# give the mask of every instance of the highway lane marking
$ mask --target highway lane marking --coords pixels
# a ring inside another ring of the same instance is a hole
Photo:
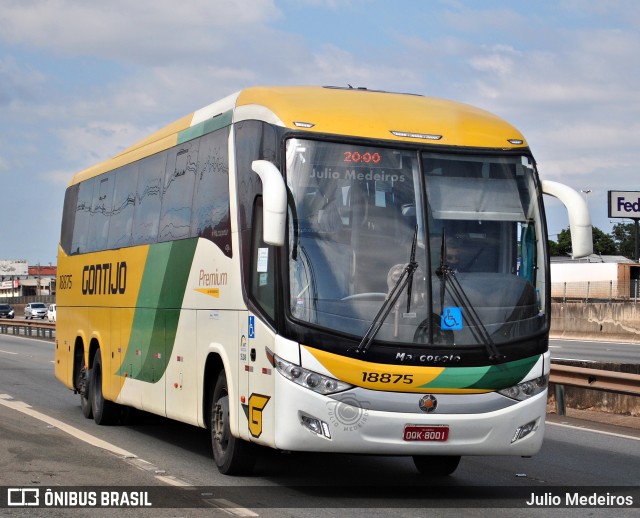
[[[640,441],[640,437],[633,436],[598,430],[572,425],[561,423],[556,423],[547,421],[546,424],[561,427],[584,431],[604,435],[633,440],[636,441]]]
[[[121,457],[126,461],[139,467],[143,463],[149,464],[149,471],[160,471],[164,472],[138,456],[128,451],[96,437],[50,416],[37,411],[25,402],[14,400],[12,396],[8,394],[0,394],[0,404],[8,408],[22,413],[39,420],[60,430],[88,444],[102,449]],[[173,485],[190,486],[191,484],[180,480],[174,477],[160,476],[155,476],[155,478],[165,483]]]
[[[51,425],[72,436],[89,444],[123,457],[136,457],[135,455],[106,441],[102,440],[52,417],[35,410],[29,405],[21,401],[14,400],[10,395],[4,394],[0,394],[0,404],[10,409],[12,409]]]
[[[18,355],[18,353],[9,351],[1,350],[0,349],[0,353],[10,354],[14,355]]]
[[[234,516],[247,517],[255,517],[260,516],[252,511],[246,508],[238,506],[238,504],[222,498],[212,499],[205,500],[214,505],[222,511]]]
[[[37,411],[25,402],[14,400],[10,394],[0,394],[0,405],[37,419],[93,446],[103,449],[121,457],[130,464],[141,469],[155,473],[154,478],[168,485],[183,487],[191,487],[194,485],[173,476],[166,475],[165,471],[130,452],[78,429],[59,420]],[[234,516],[255,517],[259,515],[248,509],[227,500],[218,499],[218,501],[214,500],[210,501],[221,510]]]
[[[631,342],[619,341],[596,340],[594,339],[591,340],[587,339],[553,338],[549,338],[549,341],[558,342],[582,342],[592,344],[605,344],[628,345],[639,345],[638,342],[630,341]]]

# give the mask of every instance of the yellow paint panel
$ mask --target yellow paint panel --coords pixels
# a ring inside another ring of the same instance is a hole
[[[141,246],[125,249],[72,256],[67,255],[59,247],[58,259],[57,302],[59,315],[56,332],[58,344],[56,351],[56,376],[72,389],[72,378],[73,353],[76,337],[82,337],[87,351],[91,338],[97,338],[102,349],[104,373],[115,372],[119,366],[119,359],[125,356],[130,335],[149,246]],[[124,379],[112,376],[105,380],[104,391],[110,398],[120,393]],[[119,271],[121,278],[116,280]]]
[[[429,367],[383,364],[368,362],[334,354],[303,345],[305,349],[329,371],[335,378],[357,386],[377,390],[400,392],[426,392],[421,386],[431,382],[445,370],[441,367]],[[452,392],[448,388],[446,392]]]
[[[370,137],[388,140],[396,140],[446,145],[500,148],[511,148],[526,147],[522,134],[512,126],[489,112],[464,104],[441,99],[413,95],[343,89],[331,89],[315,87],[256,87],[243,90],[237,100],[237,106],[248,105],[262,105],[273,111],[289,128],[296,128],[293,122],[307,122],[315,125],[305,131]],[[441,140],[425,140],[414,138],[393,136],[392,131],[442,135]],[[523,143],[516,145],[509,143],[507,139],[520,139]]]

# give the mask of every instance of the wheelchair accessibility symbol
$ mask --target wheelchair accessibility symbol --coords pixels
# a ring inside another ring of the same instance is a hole
[[[443,313],[441,317],[441,328],[444,330],[461,330],[463,326],[462,309],[458,307],[443,307]]]

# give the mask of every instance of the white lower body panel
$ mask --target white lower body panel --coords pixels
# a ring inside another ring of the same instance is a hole
[[[276,373],[275,402],[275,447],[282,450],[395,455],[505,455],[528,456],[538,452],[542,444],[547,397],[546,391],[527,400],[496,411],[477,414],[411,413],[399,413],[366,409],[366,403],[362,403],[363,408],[342,403],[299,386]],[[404,441],[403,432],[406,425],[448,426],[448,437],[447,441]],[[324,434],[315,433],[302,423],[303,415],[323,422]],[[518,428],[535,421],[534,429],[528,436],[511,443]]]

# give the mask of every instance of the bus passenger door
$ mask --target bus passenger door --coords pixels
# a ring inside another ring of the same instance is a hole
[[[249,396],[249,379],[251,366],[249,358],[248,342],[249,324],[249,312],[245,311],[238,312],[238,350],[237,389],[238,416],[237,423],[239,435],[243,440],[251,440],[251,436],[249,430],[249,408],[248,404]],[[228,375],[227,381],[232,382]]]
[[[274,351],[273,332],[257,316],[249,312],[247,318],[247,354],[245,370],[248,374],[248,392],[246,404],[247,425],[251,441],[269,445],[274,445],[274,404],[272,400],[274,393],[274,379],[275,371],[267,356],[267,349]]]

